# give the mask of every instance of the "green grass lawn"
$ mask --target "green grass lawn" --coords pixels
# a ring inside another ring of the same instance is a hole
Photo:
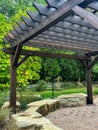
[[[54,97],[56,97],[60,95],[68,94],[79,93],[85,93],[85,95],[87,90],[86,87],[81,87],[83,88],[74,88],[59,90],[54,90]],[[51,94],[52,96],[52,91],[50,90],[46,90],[48,91],[35,92],[41,95],[43,99],[47,98],[51,98],[52,97]],[[98,88],[96,87],[94,87],[93,90],[93,95],[94,95],[98,94]]]

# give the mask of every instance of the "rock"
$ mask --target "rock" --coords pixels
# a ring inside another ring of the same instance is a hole
[[[28,104],[28,109],[25,111],[18,114],[15,114],[11,116],[11,121],[12,119],[11,123],[13,124],[10,124],[10,130],[13,130],[14,127],[14,130],[63,130],[57,127],[50,121],[46,118],[42,116],[47,114],[51,111],[52,111],[58,107],[59,107],[59,104],[57,100],[47,99],[46,100],[38,101]],[[13,129],[12,127],[13,125]]]
[[[59,108],[59,103],[58,100],[55,99],[45,99],[46,100],[36,101],[36,102],[34,102],[27,105],[28,108],[30,108],[30,107],[42,107],[40,108],[41,110],[38,110],[40,114],[41,113],[43,115],[44,113],[42,112],[42,109],[44,109],[46,114],[45,115],[48,114],[48,112],[51,112],[54,111],[56,108]],[[47,111],[49,111],[47,112]]]
[[[57,127],[52,124],[51,121],[50,121],[44,117],[37,118],[30,116],[25,116],[18,114],[14,115],[12,117],[12,122],[16,122],[13,124],[15,124],[14,128],[15,126],[15,129],[22,130],[49,130],[47,129],[45,129],[47,125],[48,128],[49,128],[49,125],[51,129],[49,129],[52,130],[59,130],[57,129],[56,129]],[[55,129],[53,129],[51,128],[55,128]]]
[[[98,106],[98,97],[94,99],[94,104]]]
[[[36,111],[44,116],[48,114],[49,111],[48,110],[47,104],[43,104],[45,105],[41,105]]]
[[[43,130],[62,130],[64,129],[59,128],[56,126],[52,124],[51,125],[49,124],[44,124],[42,128],[40,129]]]
[[[79,93],[77,94],[62,95],[60,96],[58,98],[59,103],[61,107],[73,107],[86,105],[86,98],[87,98],[86,94]]]
[[[2,109],[7,109],[11,106],[9,106],[9,102],[5,102],[2,107]],[[16,111],[19,111],[20,103],[18,102],[16,102]]]
[[[48,101],[47,106],[48,108],[48,112],[51,112],[57,109],[58,107],[59,109],[59,104],[58,100],[50,100],[52,101]]]

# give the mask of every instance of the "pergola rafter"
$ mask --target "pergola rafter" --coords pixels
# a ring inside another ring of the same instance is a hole
[[[92,62],[91,56],[95,56],[98,55],[98,1],[96,0],[46,0],[47,5],[43,5],[38,3],[34,3],[33,5],[36,9],[37,11],[36,13],[29,10],[27,10],[27,13],[28,17],[26,17],[22,16],[22,22],[17,22],[17,26],[14,27],[8,34],[4,39],[5,43],[8,43],[10,48],[8,48],[4,49],[5,52],[10,54],[12,55],[11,64],[11,75],[12,77],[12,73],[16,73],[16,68],[20,65],[30,56],[37,56],[57,58],[66,58],[78,60],[82,63],[86,70],[87,74],[87,92],[88,96],[87,100],[88,104],[93,103],[92,95],[91,76],[91,69],[96,62],[98,61],[98,57],[96,57]],[[37,52],[32,52],[29,50],[23,50],[22,47],[24,46],[29,46],[43,48],[49,48],[68,51],[72,51],[79,52],[78,56],[76,55],[59,54],[55,54],[47,52],[35,51]],[[24,57],[20,62],[19,60],[20,55],[24,55]],[[15,106],[15,101],[14,99],[14,103],[10,101],[11,106]],[[15,91],[15,84],[14,85],[11,88],[11,92],[13,88]],[[12,84],[14,83],[11,80]],[[11,95],[11,99],[12,101],[12,97]],[[15,74],[14,77],[15,79]]]

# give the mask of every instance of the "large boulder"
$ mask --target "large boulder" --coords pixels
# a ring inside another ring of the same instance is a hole
[[[10,107],[9,102],[8,100],[6,103],[5,101],[2,107],[2,109],[8,109]],[[16,111],[19,111],[20,103],[18,102],[16,102]]]
[[[86,105],[87,99],[87,95],[86,94],[78,93],[79,94],[74,94],[64,95],[58,96],[58,100],[61,107],[73,107]]]
[[[59,128],[56,126],[52,124],[44,124],[42,128],[40,129],[43,130],[64,130],[60,128]]]
[[[23,130],[27,129],[25,130],[41,130],[39,129],[43,128],[43,124],[51,124],[51,122],[49,120],[42,116],[38,116],[37,114],[37,118],[35,117],[30,116],[32,115],[24,115],[18,114],[20,115],[16,114],[18,115],[13,115],[12,117],[13,121],[11,122],[15,122],[15,128],[19,130],[23,129]]]
[[[13,115],[12,118],[12,124],[14,121],[14,127],[13,125],[14,130],[63,130],[59,128],[54,125],[53,124],[53,123],[44,117],[42,115],[42,117],[38,115],[37,119],[36,117],[33,117],[29,115],[27,116],[28,115],[24,116],[26,115],[16,114],[18,115]]]
[[[47,115],[48,113],[53,111],[58,108],[59,108],[59,104],[58,100],[54,99],[46,99],[44,100],[33,102],[27,105],[28,108],[33,107],[38,107],[37,111],[41,114],[43,115]]]
[[[97,96],[94,100],[94,104],[98,106],[98,98]]]

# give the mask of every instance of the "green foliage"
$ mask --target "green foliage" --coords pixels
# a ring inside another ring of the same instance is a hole
[[[8,17],[11,16],[15,14],[15,6],[16,8],[14,1],[12,0],[6,0],[8,1],[4,0],[0,0],[0,14],[1,12],[4,16]]]
[[[78,82],[63,82],[62,84],[62,88],[66,88],[64,89],[68,88],[67,89],[73,88],[77,88],[84,87],[84,85],[82,83]]]
[[[26,87],[27,84],[32,83],[32,82],[40,79],[39,73],[41,66],[39,63],[40,62],[40,58],[38,57],[30,57],[24,62],[25,63],[21,65],[18,69],[17,76],[17,80],[18,82],[17,83],[18,87]]]
[[[11,29],[12,25],[10,24],[13,24],[9,22],[4,16],[5,15],[0,14],[0,90],[4,90],[10,87],[9,83],[10,73],[10,56],[6,54],[2,51],[2,48],[5,46],[2,39],[7,32]],[[39,72],[41,67],[40,62],[40,58],[38,57],[29,57],[27,61],[23,64],[21,64],[23,65],[16,70],[18,70],[17,75],[17,83],[18,87],[25,87],[27,84],[32,83],[32,82],[37,80],[40,79]],[[22,14],[22,11],[20,11],[19,17],[18,15],[14,16],[18,18],[16,19],[19,19],[21,14]],[[12,19],[13,23],[15,22]],[[33,49],[34,51],[34,48]]]
[[[54,77],[55,78],[59,76],[60,68],[58,62],[58,60],[56,59],[47,58],[43,58],[41,64],[42,64],[42,68],[40,73],[41,77],[41,79],[43,79],[47,81],[51,81]]]
[[[2,51],[2,47],[4,46],[3,40],[2,39],[4,36],[9,30],[10,28],[11,30],[11,25],[10,24],[4,16],[5,15],[0,14],[0,90],[3,90],[9,87],[9,74],[10,64],[10,60],[7,60],[11,58]]]
[[[36,94],[30,91],[31,92],[28,92],[24,95],[20,95],[18,99],[18,100],[20,103],[20,109],[22,109],[22,110],[27,108],[27,104],[28,104],[35,101],[41,100],[41,96],[38,94]]]
[[[8,1],[4,0],[0,0],[0,13],[1,13],[8,18],[9,18],[15,15],[19,10],[26,11],[28,9],[34,10],[34,11],[37,9],[33,8],[32,4],[33,2],[37,2],[45,4],[45,1],[41,0],[28,0],[30,1],[26,0],[6,0]]]
[[[36,89],[35,87],[36,91],[42,91],[46,90],[47,86],[46,87],[46,82],[44,80],[40,80],[37,84]]]

